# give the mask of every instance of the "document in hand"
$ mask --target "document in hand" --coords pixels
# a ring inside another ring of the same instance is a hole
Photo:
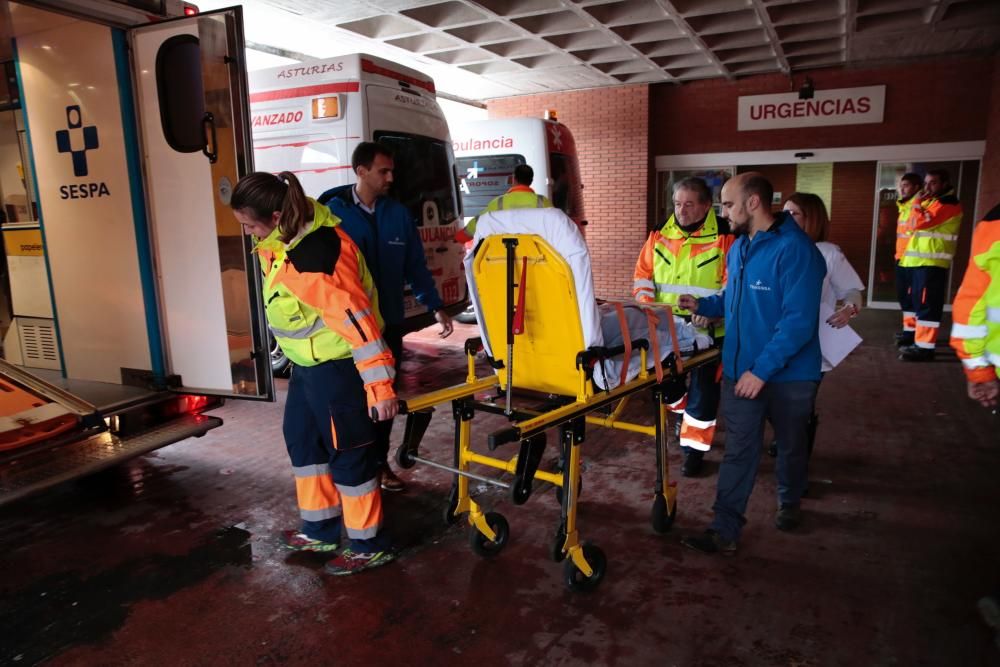
[[[862,342],[861,337],[848,325],[838,329],[826,323],[834,313],[833,308],[826,304],[820,303],[820,312],[819,335],[822,356],[831,366],[836,367],[852,351]]]

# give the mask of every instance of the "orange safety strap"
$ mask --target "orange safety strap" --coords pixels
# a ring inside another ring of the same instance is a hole
[[[522,270],[519,285],[518,297],[513,324],[513,335],[519,335],[524,333],[525,309],[525,296],[527,267],[528,257],[522,257]]]
[[[620,302],[615,302],[615,307],[622,333],[624,348],[624,362],[621,369],[620,376],[620,385],[625,385],[628,370],[633,349],[632,348],[631,338],[624,310],[624,305]]]
[[[645,310],[647,318],[649,333],[648,333],[651,352],[655,361],[654,366],[657,382],[662,382],[663,378],[663,371],[659,351],[658,339],[656,325],[658,322],[658,318],[651,307],[643,310]]]

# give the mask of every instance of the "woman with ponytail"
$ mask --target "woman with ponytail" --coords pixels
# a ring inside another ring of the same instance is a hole
[[[327,208],[306,197],[296,177],[288,171],[277,175],[257,171],[239,180],[229,203],[244,230],[258,239],[255,249],[262,272],[263,297],[269,328],[293,366],[284,413],[283,432],[294,473],[302,527],[283,532],[284,546],[297,551],[334,552],[346,537],[351,544],[325,565],[328,573],[341,576],[387,563],[395,557],[385,534],[380,531],[383,518],[372,417],[389,420],[397,413],[393,357],[382,337],[377,295],[363,256]]]

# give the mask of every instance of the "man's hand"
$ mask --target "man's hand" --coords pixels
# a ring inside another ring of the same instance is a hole
[[[764,381],[754,375],[749,371],[745,371],[736,384],[734,388],[734,393],[738,398],[752,399],[756,398],[765,385]]]
[[[693,315],[698,311],[698,299],[692,295],[684,294],[679,297],[677,306],[682,309],[687,310]]]
[[[439,310],[434,313],[435,320],[441,325],[441,330],[438,337],[445,338],[451,335],[454,329],[452,318],[443,310]]]
[[[997,407],[1000,394],[1000,381],[996,380],[980,383],[968,382],[968,396],[982,405],[988,408]]]
[[[706,328],[712,323],[711,319],[705,316],[696,315],[692,315],[691,322],[694,326],[702,328]]]
[[[374,404],[371,409],[377,414],[377,419],[374,421],[384,421],[391,420],[398,412],[398,401],[394,398],[392,399],[385,399]]]

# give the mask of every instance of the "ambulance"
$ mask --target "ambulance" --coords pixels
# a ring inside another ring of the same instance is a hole
[[[300,180],[308,196],[317,197],[328,189],[357,181],[351,166],[351,154],[361,141],[375,141],[390,146],[394,154],[394,180],[390,196],[405,204],[419,229],[427,263],[447,311],[454,313],[465,308],[467,288],[462,273],[463,246],[453,239],[462,224],[461,203],[448,124],[436,100],[434,81],[420,72],[371,55],[357,54],[251,72],[249,77],[251,121],[255,165],[258,170],[273,172],[290,171]],[[408,286],[404,296],[406,326],[412,330],[433,324],[433,315],[417,302]],[[274,370],[279,373],[288,365],[276,344],[272,344]]]
[[[203,412],[226,399],[273,400],[273,384],[259,282],[248,238],[227,206],[235,182],[253,168],[241,9],[198,14],[196,7],[176,0],[0,0],[0,59],[5,75],[0,91],[0,233],[5,251],[0,273],[0,505],[220,426],[223,421]]]
[[[557,120],[555,111],[548,111],[545,118],[522,117],[461,122],[451,125],[452,144],[461,181],[460,185],[466,221],[480,212],[493,198],[506,192],[513,184],[513,173],[516,166],[527,163],[534,171],[533,190],[546,196],[578,224],[582,231],[587,223],[584,212],[581,179],[575,141],[569,129]]]

